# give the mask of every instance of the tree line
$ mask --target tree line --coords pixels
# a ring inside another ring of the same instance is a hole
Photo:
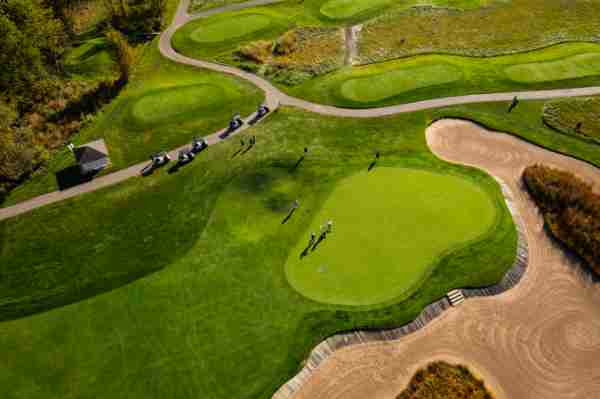
[[[551,233],[571,250],[582,258],[600,276],[600,195],[595,193],[591,186],[571,173],[555,169],[542,165],[535,165],[526,168],[523,174],[523,178],[528,190],[543,213],[544,219]]]
[[[92,112],[109,100],[108,94],[115,96],[128,80],[135,60],[134,44],[153,38],[151,34],[160,31],[165,4],[165,0],[2,0],[0,4],[0,203],[9,190],[26,180],[29,175],[48,160],[52,150],[61,146],[80,128],[83,116],[69,110],[84,110]],[[65,73],[64,62],[66,50],[77,45],[79,39],[74,30],[73,9],[83,1],[101,2],[104,7],[106,17],[98,26],[99,35],[104,34],[113,47],[120,73],[117,81],[87,81],[72,79]]]

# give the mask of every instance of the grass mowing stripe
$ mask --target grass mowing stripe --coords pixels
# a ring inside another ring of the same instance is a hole
[[[220,42],[228,40],[235,39],[245,36],[251,33],[265,29],[271,24],[271,20],[268,16],[259,14],[245,14],[235,19],[229,18],[225,19],[221,18],[199,27],[190,34],[190,38],[194,41],[199,43],[216,42]]]
[[[442,255],[447,256],[454,248],[477,238],[492,228],[497,215],[496,209],[488,194],[464,178],[421,170],[400,169],[387,167],[354,175],[339,182],[312,222],[305,236],[301,237],[286,263],[286,275],[291,285],[303,295],[320,302],[356,306],[374,305],[406,297],[415,291]],[[316,232],[329,218],[334,221],[334,231],[313,250],[306,251],[308,232]]]
[[[597,75],[600,73],[600,53],[586,53],[565,58],[557,61],[541,62],[510,66],[505,71],[509,78],[514,81],[524,83],[557,81]]]

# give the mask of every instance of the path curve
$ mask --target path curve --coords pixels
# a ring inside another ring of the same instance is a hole
[[[265,102],[271,109],[275,109],[280,105],[290,106],[325,115],[345,117],[364,118],[378,117],[461,104],[502,101],[510,101],[516,95],[522,100],[547,99],[565,97],[600,95],[600,87],[590,87],[552,90],[481,94],[435,99],[387,107],[367,109],[348,109],[313,103],[286,95],[265,79],[230,66],[189,58],[176,52],[171,45],[172,36],[181,27],[192,20],[231,11],[257,6],[277,3],[284,0],[253,0],[243,3],[234,4],[209,10],[192,15],[188,13],[190,0],[181,0],[170,26],[161,35],[159,42],[159,49],[162,55],[171,60],[183,64],[220,72],[239,77],[254,84],[265,92]],[[9,207],[0,208],[0,221],[28,212],[37,208],[116,184],[133,177],[137,176],[146,163],[140,163],[64,191],[57,191],[42,195]],[[207,137],[210,144],[218,143],[221,131]],[[170,152],[174,156],[182,147]],[[245,120],[252,119],[252,115]]]
[[[478,167],[506,183],[513,194],[515,205],[523,220],[529,246],[529,268],[519,285],[497,297],[471,299],[459,308],[451,309],[419,331],[395,341],[360,344],[346,347],[331,354],[308,378],[293,397],[297,399],[376,398],[393,398],[403,390],[417,368],[437,359],[467,364],[491,386],[498,399],[545,398],[578,399],[600,397],[600,290],[576,259],[568,255],[547,235],[542,218],[523,185],[521,175],[524,168],[535,163],[541,163],[573,172],[591,184],[597,192],[600,188],[600,170],[586,163],[545,150],[506,134],[491,131],[467,121],[446,119],[436,122],[427,129],[427,141],[433,153],[448,161]]]

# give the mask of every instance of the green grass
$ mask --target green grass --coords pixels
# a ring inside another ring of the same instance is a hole
[[[102,137],[107,145],[112,166],[104,172],[111,172],[148,159],[150,154],[157,151],[171,149],[189,142],[193,136],[210,134],[226,126],[233,113],[250,114],[263,100],[264,94],[254,86],[241,80],[221,74],[186,66],[163,60],[153,42],[147,49],[131,81],[121,94],[98,114],[93,122],[72,139],[75,144],[82,144]],[[58,189],[55,173],[75,163],[72,155],[66,148],[55,154],[46,168],[35,175],[30,181],[14,190],[2,205],[7,206]]]
[[[257,135],[257,145],[246,153],[231,157],[240,147],[236,139],[210,148],[174,175],[162,170],[148,178],[139,178],[0,222],[0,318],[10,319],[34,312],[47,311],[0,324],[0,397],[41,398],[127,398],[158,397],[267,398],[296,371],[311,348],[326,336],[353,328],[396,326],[413,319],[423,307],[455,287],[485,285],[498,281],[515,258],[516,231],[496,182],[481,171],[442,162],[427,150],[423,132],[431,117],[423,113],[368,120],[324,117],[284,108],[247,133]],[[307,300],[288,285],[284,265],[338,182],[367,169],[375,147],[383,151],[379,167],[418,169],[468,178],[499,204],[499,220],[488,240],[456,249],[452,257],[443,258],[420,289],[407,300],[368,310],[357,311]],[[295,198],[301,199],[301,209],[285,224],[280,224]],[[292,168],[306,145],[311,151],[297,169]]]
[[[544,106],[543,111],[543,119],[546,124],[557,131],[562,133],[591,141],[593,143],[600,145],[600,121],[597,117],[600,112],[600,97],[590,97],[588,98],[575,98],[559,99],[547,102]]]
[[[199,27],[189,35],[192,40],[201,44],[227,41],[228,40],[241,38],[255,32],[267,29],[271,23],[271,18],[265,15],[257,14],[245,14],[236,19],[229,18],[225,19],[221,18],[217,20]]]
[[[86,79],[101,80],[118,76],[117,66],[114,53],[106,39],[100,37],[88,40],[78,46],[71,49],[67,52],[64,58],[64,64],[66,72],[73,77],[80,77]]]
[[[568,43],[528,52],[503,56],[479,58],[436,54],[422,55],[361,67],[347,68],[316,78],[294,87],[280,86],[291,94],[314,102],[354,108],[365,108],[391,105],[433,98],[500,91],[545,89],[591,85],[600,83],[600,63],[587,63],[591,58],[600,57],[600,44],[582,43]],[[540,69],[533,69],[535,65],[540,65]]]
[[[451,256],[454,249],[480,237],[493,228],[497,213],[493,199],[474,184],[464,178],[422,170],[391,168],[387,167],[361,172],[339,182],[291,253],[285,266],[288,281],[302,295],[319,302],[354,306],[374,305],[404,299],[417,290],[442,256]],[[313,250],[306,251],[309,232],[319,233],[319,228],[328,220],[334,220],[334,231]]]

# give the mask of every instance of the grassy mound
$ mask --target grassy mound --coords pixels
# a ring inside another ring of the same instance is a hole
[[[298,366],[317,342],[338,331],[403,324],[416,316],[424,306],[457,286],[482,286],[498,281],[514,260],[517,234],[496,182],[481,171],[445,163],[428,151],[423,133],[429,118],[423,113],[388,118],[363,120],[331,118],[283,108],[247,133],[257,137],[257,145],[241,154],[239,141],[231,140],[205,150],[190,164],[171,174],[164,168],[148,178],[139,178],[0,222],[0,317],[5,320],[37,312],[27,317],[0,323],[0,397],[78,397],[122,399],[157,397],[267,398],[298,370]],[[490,195],[499,204],[500,218],[493,235],[474,246],[456,249],[455,256],[444,258],[410,299],[378,309],[358,312],[308,300],[293,289],[286,280],[285,263],[330,194],[331,187],[366,168],[372,158],[371,146],[383,149],[381,167],[419,169],[464,176]],[[280,224],[295,198],[301,200],[301,209],[285,224]],[[294,169],[304,146],[311,148],[307,158]]]
[[[420,55],[387,62],[352,68],[345,68],[292,87],[280,85],[282,89],[295,96],[319,103],[354,108],[366,108],[384,106],[429,99],[489,92],[546,89],[600,84],[600,63],[591,63],[600,52],[600,45],[589,43],[567,43],[534,51],[495,57],[470,57],[436,54]],[[533,73],[535,65],[544,65],[540,70],[535,70],[536,76],[526,79],[524,73]]]
[[[65,56],[65,69],[67,73],[89,79],[100,79],[112,76],[117,76],[118,72],[113,52],[109,44],[105,38],[95,38],[84,42],[84,43],[74,48],[69,50]]]
[[[423,68],[409,68],[391,71],[362,78],[350,79],[344,82],[340,87],[340,92],[341,96],[353,102],[366,103],[375,103],[386,99],[395,97],[403,93],[418,89],[454,82],[462,78],[462,74],[460,69],[450,64],[441,64],[439,65],[424,66]]]
[[[190,37],[193,41],[200,43],[208,43],[221,42],[229,40],[241,38],[255,32],[268,28],[272,21],[268,16],[259,14],[244,14],[237,18],[219,19],[203,25],[191,32]]]
[[[523,83],[533,83],[566,80],[592,76],[600,74],[600,53],[584,53],[554,61],[538,62],[511,66],[506,69],[507,76],[512,80]]]
[[[131,114],[133,121],[139,125],[148,125],[164,123],[174,123],[176,120],[187,119],[195,115],[199,116],[208,110],[213,110],[226,102],[227,98],[226,92],[223,88],[216,85],[208,84],[201,84],[189,86],[179,86],[172,88],[158,90],[144,95],[131,106]]]
[[[394,0],[328,0],[320,7],[320,13],[329,18],[338,20],[350,18],[367,11],[384,7],[394,2]]]
[[[407,389],[397,396],[397,399],[461,399],[465,398],[472,399],[493,399],[494,396],[488,391],[483,382],[472,374],[469,369],[464,366],[458,365],[452,365],[441,361],[429,364],[426,368],[418,370],[410,381]]]
[[[560,132],[590,140],[600,144],[600,121],[597,117],[600,112],[600,98],[595,97],[589,98],[580,98],[560,99],[547,102],[544,106],[543,111],[543,119],[546,124]]]
[[[405,297],[414,292],[442,256],[448,255],[454,248],[480,236],[492,227],[497,215],[495,207],[489,196],[470,181],[454,176],[409,169],[377,168],[373,171],[360,173],[339,182],[312,222],[306,235],[302,237],[288,258],[286,269],[288,280],[294,288],[307,297],[320,302],[347,305],[373,305]],[[308,232],[319,232],[319,225],[330,219],[335,223],[334,231],[313,250],[308,250],[305,256],[298,256],[307,249]]]

